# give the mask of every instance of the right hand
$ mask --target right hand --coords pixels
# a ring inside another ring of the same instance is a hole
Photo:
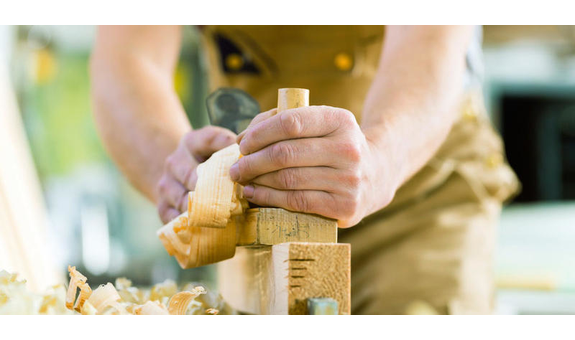
[[[157,186],[157,204],[160,217],[163,223],[167,223],[182,213],[187,210],[188,200],[188,192],[194,190],[197,180],[196,167],[201,163],[205,161],[215,152],[236,142],[236,135],[231,131],[220,127],[212,126],[208,126],[201,129],[190,131],[183,136],[176,150],[166,158],[162,175]]]

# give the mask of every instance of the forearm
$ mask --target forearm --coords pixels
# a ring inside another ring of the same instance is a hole
[[[108,49],[97,44],[91,62],[92,89],[94,113],[98,129],[105,146],[111,156],[124,174],[129,178],[133,185],[151,200],[156,201],[156,185],[161,175],[165,159],[177,146],[182,136],[191,129],[182,106],[173,88],[172,81],[172,70],[154,61],[153,56],[134,50],[128,52],[122,49]]]
[[[397,189],[423,166],[427,163],[445,139],[457,117],[457,107],[462,89],[462,83],[465,67],[465,52],[473,29],[467,27],[388,27],[386,35],[386,40],[376,77],[365,101],[362,123],[362,129],[376,154],[381,155],[386,168],[384,171],[391,174],[391,178],[385,178],[387,183],[375,183],[379,186],[395,185]],[[376,203],[375,210],[382,207]]]

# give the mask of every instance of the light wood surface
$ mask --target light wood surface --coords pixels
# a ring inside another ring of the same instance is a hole
[[[220,283],[219,290],[226,302],[239,311],[252,314],[307,314],[307,298],[331,298],[338,302],[338,314],[350,314],[350,244],[314,243],[284,243],[279,245],[258,247],[239,247],[235,257],[219,264]],[[236,280],[225,280],[226,276]]]
[[[302,107],[309,106],[309,89],[291,88],[283,88],[278,90],[278,97],[277,114],[285,110],[297,108]]]
[[[56,266],[49,250],[47,235],[48,230],[48,218],[42,195],[41,187],[35,168],[23,125],[9,80],[7,69],[0,63],[0,268],[18,274],[23,278],[27,280],[28,288],[39,293],[48,287],[64,281],[64,276],[57,273]]]
[[[258,245],[274,245],[287,242],[312,242],[337,243],[337,221],[320,216],[293,212],[278,208],[257,208],[247,210],[245,217],[245,223],[238,228],[237,246]]]

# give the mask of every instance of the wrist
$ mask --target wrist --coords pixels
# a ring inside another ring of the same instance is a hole
[[[404,181],[405,165],[405,152],[402,151],[402,143],[397,143],[398,139],[383,126],[370,126],[372,127],[362,129],[366,139],[369,151],[369,164],[372,164],[369,171],[369,189],[372,193],[370,200],[372,204],[367,214],[368,215],[377,211],[388,205],[393,199],[397,191]]]

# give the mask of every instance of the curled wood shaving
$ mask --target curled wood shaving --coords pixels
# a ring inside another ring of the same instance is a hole
[[[169,315],[169,312],[164,305],[156,301],[149,301],[144,304],[145,305],[136,306],[134,310],[134,314],[139,315]]]
[[[214,153],[207,161],[199,165],[196,169],[198,178],[193,196],[189,201],[189,226],[206,227],[225,228],[235,207],[234,203],[235,185],[229,174],[230,167],[239,159],[240,154],[239,145],[235,143],[227,147]]]
[[[173,296],[170,300],[168,308],[169,313],[173,315],[186,315],[192,304],[196,303],[195,298],[200,294],[197,292],[185,291],[177,294]]]
[[[201,265],[196,262],[198,255],[197,249],[201,246],[201,228],[235,228],[235,221],[233,217],[242,215],[245,209],[249,207],[247,200],[243,197],[243,186],[233,182],[229,174],[230,168],[240,157],[239,145],[233,144],[213,154],[208,160],[197,167],[198,179],[194,191],[188,193],[188,210],[168,223],[156,233],[170,256],[174,256],[182,268]],[[229,255],[230,248],[228,244],[227,255],[231,257],[233,252]],[[198,261],[206,265],[203,261]]]
[[[18,280],[17,275],[11,274],[5,271],[0,271],[0,314],[65,314],[100,315],[121,315],[125,314],[146,315],[191,314],[230,314],[235,312],[226,307],[221,298],[216,298],[200,285],[188,284],[184,285],[185,291],[178,293],[178,286],[174,281],[168,280],[154,286],[150,289],[140,289],[133,287],[131,281],[121,277],[115,281],[115,286],[110,283],[103,285],[92,291],[87,282],[87,278],[73,267],[69,267],[70,277],[70,285],[67,290],[63,285],[53,286],[43,294],[34,294],[28,291],[24,280]],[[79,288],[80,293],[75,296]]]
[[[61,285],[50,287],[45,293],[41,294],[33,293],[27,290],[26,284],[26,280],[18,280],[17,275],[0,270],[0,315],[4,315],[9,314],[13,315],[36,314],[69,314],[74,313],[65,308],[66,300],[66,288]]]
[[[81,312],[82,308],[84,304],[92,294],[92,291],[89,285],[85,282],[81,282],[78,284],[78,288],[80,288],[80,292],[75,304],[74,305],[74,310]]]
[[[206,310],[206,314],[215,315],[216,315],[220,312],[218,310],[213,308],[210,308]]]
[[[69,310],[73,308],[77,289],[80,284],[86,284],[87,278],[83,275],[77,271],[75,265],[74,267],[68,266],[68,269],[70,277],[70,281],[66,297],[66,306]]]
[[[98,313],[102,313],[109,307],[119,309],[117,305],[121,298],[114,286],[110,282],[105,285],[100,285],[91,295],[88,300],[96,309]]]

